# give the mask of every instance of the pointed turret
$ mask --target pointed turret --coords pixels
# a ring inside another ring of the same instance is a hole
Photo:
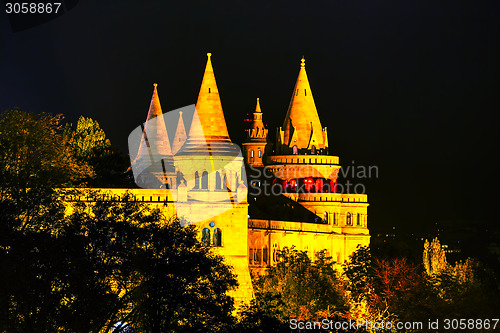
[[[258,97],[257,100],[256,108],[255,112],[259,113],[263,112],[261,110],[259,99]]]
[[[169,140],[157,91],[157,83],[154,84],[154,89],[147,117],[143,130],[143,134],[137,158],[142,158],[146,153],[149,157],[154,156],[167,156],[172,155],[171,148]]]
[[[232,155],[237,154],[236,146],[231,143],[228,132],[213,69],[211,59],[211,53],[207,53],[207,61],[196,105],[196,111],[193,117],[186,142],[177,154],[191,154],[204,151],[216,154],[227,154]]]
[[[132,163],[134,170],[134,177],[137,172],[136,182],[140,179],[141,186],[153,188],[169,182],[167,178],[169,174],[173,171],[173,167],[172,152],[157,90],[157,85],[155,82],[154,89],[146,121],[142,128],[142,134],[138,151],[136,157]],[[152,179],[149,175],[153,175]]]
[[[281,146],[281,153],[289,153],[296,145],[298,151],[305,150],[309,150],[324,149],[328,147],[328,142],[326,134],[326,129],[322,128],[309,83],[305,67],[305,59],[302,57],[299,73],[288,110],[283,125],[282,132],[281,129],[278,137],[281,142],[277,143]]]
[[[207,53],[207,61],[203,78],[196,105],[200,126],[192,126],[189,133],[189,139],[192,140],[202,139],[208,141],[230,141],[223,112],[220,98],[211,61],[211,53]]]
[[[173,140],[172,153],[175,155],[180,149],[185,142],[187,138],[186,132],[183,119],[182,116],[183,111],[179,111],[179,119],[175,135]]]
[[[247,141],[266,141],[268,130],[264,127],[262,116],[263,116],[260,105],[259,98],[257,98],[257,102],[255,111],[253,114],[253,120],[251,126],[249,130],[247,130],[248,136]]]
[[[255,111],[253,114],[253,119],[252,123],[250,127],[247,131],[247,140],[243,144],[245,158],[245,162],[250,165],[256,166],[258,167],[263,166],[263,157],[266,152],[268,130],[265,128],[262,117],[264,116],[261,110],[259,98],[257,98],[257,102]]]

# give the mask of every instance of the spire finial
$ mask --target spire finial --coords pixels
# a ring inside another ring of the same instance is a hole
[[[260,104],[259,99],[258,97],[257,99],[256,110],[254,111],[259,112],[261,112]]]
[[[157,89],[157,83],[155,83],[153,84],[154,88],[154,91],[158,90]]]
[[[301,60],[301,68],[305,68],[305,60],[304,55]]]
[[[207,56],[210,60],[210,58],[212,54],[213,53],[208,52],[210,53],[207,53]]]

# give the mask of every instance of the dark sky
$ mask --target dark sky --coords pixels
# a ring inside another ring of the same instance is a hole
[[[256,96],[260,98],[265,121],[273,133],[276,125],[282,126],[303,54],[306,59],[306,68],[322,124],[329,129],[330,152],[339,157],[343,166],[378,166],[378,178],[353,180],[366,185],[370,203],[369,214],[370,228],[377,232],[390,228],[427,230],[433,222],[444,221],[487,222],[498,227],[499,171],[498,146],[499,78],[499,33],[500,1],[352,1],[344,0],[314,1],[190,2],[155,0],[80,0],[75,7],[56,19],[30,29],[13,32],[3,9],[0,15],[0,110],[18,106],[27,111],[61,113],[72,123],[81,115],[97,119],[115,146],[126,152],[127,135],[145,120],[152,92],[152,83],[157,82],[163,112],[195,103],[208,51],[213,53],[212,59],[231,138],[238,143],[243,139],[243,116],[254,109]]]

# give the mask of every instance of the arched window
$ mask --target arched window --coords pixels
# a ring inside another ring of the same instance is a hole
[[[210,244],[210,230],[208,228],[204,228],[202,231],[202,244],[205,246],[209,246]]]
[[[258,152],[258,157],[260,158],[262,154],[260,149]]]
[[[254,156],[254,152],[255,151],[251,150],[251,158],[255,157]]]
[[[221,177],[219,172],[217,170],[216,175],[216,189],[221,189]]]
[[[314,144],[311,148],[311,153],[312,155],[316,155],[316,148]]]
[[[229,185],[227,180],[227,176],[228,175],[224,174],[223,187],[223,189],[227,190],[228,189],[228,185]]]
[[[206,171],[205,170],[202,174],[201,184],[201,188],[204,189],[208,189],[208,172]]]
[[[298,149],[297,145],[294,145],[292,149],[292,154],[294,155],[298,155]]]
[[[328,212],[324,212],[324,220],[323,218],[324,223],[328,223]]]
[[[359,212],[357,215],[357,224],[358,226],[361,225],[361,215]]]
[[[266,265],[268,265],[268,250],[267,246],[264,246],[263,251],[263,263]]]
[[[218,247],[222,246],[222,232],[220,228],[216,228],[214,229],[213,240],[213,246],[218,246]]]
[[[183,177],[181,172],[179,170],[176,175],[176,187],[178,188],[181,183],[182,183]]]
[[[346,215],[346,225],[352,225],[351,218],[351,214],[349,211]]]
[[[195,182],[194,189],[199,189],[199,175],[197,170],[195,173]]]
[[[249,248],[249,254],[248,258],[249,260],[249,264],[253,264],[253,262],[254,250],[251,248]]]

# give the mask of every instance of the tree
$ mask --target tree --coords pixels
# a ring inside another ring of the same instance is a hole
[[[346,279],[351,301],[349,314],[350,318],[362,318],[372,322],[377,321],[394,322],[398,320],[427,320],[432,314],[431,308],[429,304],[433,304],[435,297],[425,278],[421,267],[411,263],[405,258],[395,258],[389,259],[373,258],[369,247],[359,247],[344,265],[344,275]]]
[[[225,292],[236,285],[235,277],[221,259],[199,243],[193,227],[182,228],[177,220],[167,223],[158,210],[151,210],[147,204],[133,201],[127,196],[115,201],[69,202],[70,194],[85,197],[104,193],[77,188],[72,191],[67,190],[92,175],[92,168],[72,154],[61,132],[61,116],[39,115],[18,111],[6,111],[0,119],[0,264],[0,332],[103,332],[112,328],[117,332],[116,322],[123,320],[142,332],[151,332],[175,330],[192,331],[222,331],[232,324],[233,301]]]
[[[17,332],[45,332],[49,331],[96,332],[111,329],[119,320],[140,332],[193,331],[217,332],[229,330],[233,323],[233,300],[226,292],[236,286],[236,278],[222,258],[200,243],[193,226],[183,228],[177,219],[166,222],[158,210],[151,210],[146,204],[124,197],[117,201],[75,202],[58,235],[46,232],[13,233],[17,237],[8,243],[4,243],[0,255],[0,262],[5,272],[0,278],[0,331]]]
[[[7,110],[0,116],[0,207],[2,211],[0,228],[17,228],[21,230],[28,228],[40,228],[44,226],[44,221],[62,211],[56,204],[62,189],[72,186],[84,179],[93,175],[93,169],[87,164],[78,162],[73,156],[62,135],[61,115],[39,114],[25,112],[17,110]],[[56,194],[56,188],[61,190]]]
[[[128,159],[112,147],[109,139],[107,139],[104,131],[100,126],[98,122],[90,118],[80,117],[76,125],[71,124],[67,124],[64,130],[64,136],[67,141],[73,156],[78,160],[91,165],[95,173],[93,176],[86,180],[88,184],[93,187],[125,187],[129,188],[134,186],[133,180],[126,173],[129,163]]]
[[[426,238],[424,245],[423,258],[423,262],[426,272],[429,276],[433,276],[438,274],[448,267],[445,253],[437,237],[430,242]]]
[[[373,278],[372,259],[370,248],[367,246],[359,246],[358,244],[357,250],[351,254],[348,261],[343,264],[343,274],[347,281],[346,288],[355,302],[360,302],[364,300],[366,301],[366,296],[369,292],[368,288]]]
[[[227,295],[227,291],[237,286],[235,276],[224,263],[222,257],[214,254],[209,247],[203,246],[197,238],[194,226],[182,227],[178,219],[173,219],[167,222],[158,210],[149,210],[147,205],[124,198],[119,202],[99,202],[91,207],[90,213],[88,204],[78,204],[78,208],[72,216],[73,224],[81,227],[80,234],[86,234],[93,250],[90,254],[97,259],[109,274],[110,286],[118,298],[113,306],[108,309],[108,326],[120,321],[125,322],[140,332],[190,331],[224,331],[232,325],[233,299]]]
[[[493,272],[478,261],[474,259],[468,258],[463,262],[461,261],[454,264],[449,264],[446,259],[446,255],[440,244],[439,240],[436,238],[430,243],[426,240],[424,245],[423,260],[427,275],[427,279],[432,286],[436,295],[443,301],[439,309],[442,317],[453,315],[458,318],[473,317],[471,318],[484,316],[489,313],[493,314],[497,313],[500,305],[500,298],[498,284]]]
[[[287,322],[291,318],[302,320],[315,318],[317,314],[323,311],[335,312],[347,309],[341,282],[337,275],[332,258],[327,256],[324,250],[316,253],[315,261],[311,260],[306,251],[299,251],[293,248],[285,248],[278,253],[279,261],[275,267],[271,267],[267,275],[261,277],[258,281],[256,295],[256,307],[262,312],[283,322]]]

